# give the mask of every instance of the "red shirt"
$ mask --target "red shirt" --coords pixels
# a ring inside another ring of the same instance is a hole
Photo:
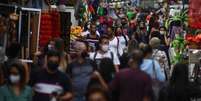
[[[121,101],[142,101],[144,97],[151,97],[152,93],[152,89],[151,78],[144,72],[138,69],[133,69],[129,68],[121,71],[117,74],[112,82],[110,87],[112,92],[113,96],[115,96],[116,100]]]

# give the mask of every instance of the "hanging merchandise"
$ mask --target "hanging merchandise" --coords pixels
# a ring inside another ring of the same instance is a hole
[[[177,36],[172,42],[172,44],[169,51],[170,52],[171,62],[173,64],[175,64],[182,61],[182,56],[184,52],[185,48],[185,43],[186,45],[184,38],[179,36]]]
[[[135,13],[133,11],[129,11],[128,10],[127,15],[129,21],[132,20],[133,17],[135,17]]]
[[[190,0],[189,11],[189,25],[191,28],[200,29],[201,29],[201,12],[200,14],[201,9],[200,4],[201,6],[201,0]]]
[[[71,41],[75,41],[82,38],[81,34],[83,30],[84,29],[79,26],[72,26],[71,29],[70,35],[70,39]]]
[[[40,46],[42,46],[42,47],[46,45],[48,42],[50,40],[54,38],[60,37],[61,33],[60,15],[58,11],[48,11],[50,10],[42,12],[41,20],[40,35]]]

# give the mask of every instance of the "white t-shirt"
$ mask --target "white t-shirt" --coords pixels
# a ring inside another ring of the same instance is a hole
[[[104,58],[108,58],[112,59],[111,51],[109,51],[103,54],[100,54],[98,51],[97,54],[95,57],[96,60],[99,60]],[[113,61],[114,65],[120,65],[120,63],[119,59],[116,54],[113,53]],[[94,53],[89,53],[89,56],[91,60],[94,60],[94,56],[96,52],[92,52]]]
[[[110,51],[111,51],[115,54],[117,55],[118,53],[118,41],[117,37],[114,37],[113,40],[112,39],[109,43],[109,47]]]
[[[123,55],[123,52],[126,47],[126,41],[127,40],[128,43],[129,39],[127,35],[126,34],[124,38],[124,36],[118,36],[119,42],[119,49],[118,47],[119,51],[119,54],[122,55]],[[126,40],[124,39],[126,38]]]

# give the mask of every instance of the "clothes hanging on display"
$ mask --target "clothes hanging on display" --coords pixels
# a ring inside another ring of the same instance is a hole
[[[46,12],[42,12],[41,19],[40,34],[40,46],[44,47],[48,42],[51,39],[55,38],[60,37],[61,33],[60,15],[58,11],[44,11]]]

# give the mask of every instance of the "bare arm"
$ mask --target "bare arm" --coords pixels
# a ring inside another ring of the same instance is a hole
[[[108,89],[109,89],[107,84],[100,74],[99,72],[95,71],[94,74],[98,79],[103,87],[104,89],[104,90],[108,91]]]
[[[71,101],[73,97],[73,94],[70,92],[65,93],[62,97],[61,95],[60,99],[62,101]]]
[[[115,65],[115,71],[118,72],[119,72],[119,66],[117,65]]]
[[[143,99],[143,101],[151,101],[150,98],[145,96]]]

